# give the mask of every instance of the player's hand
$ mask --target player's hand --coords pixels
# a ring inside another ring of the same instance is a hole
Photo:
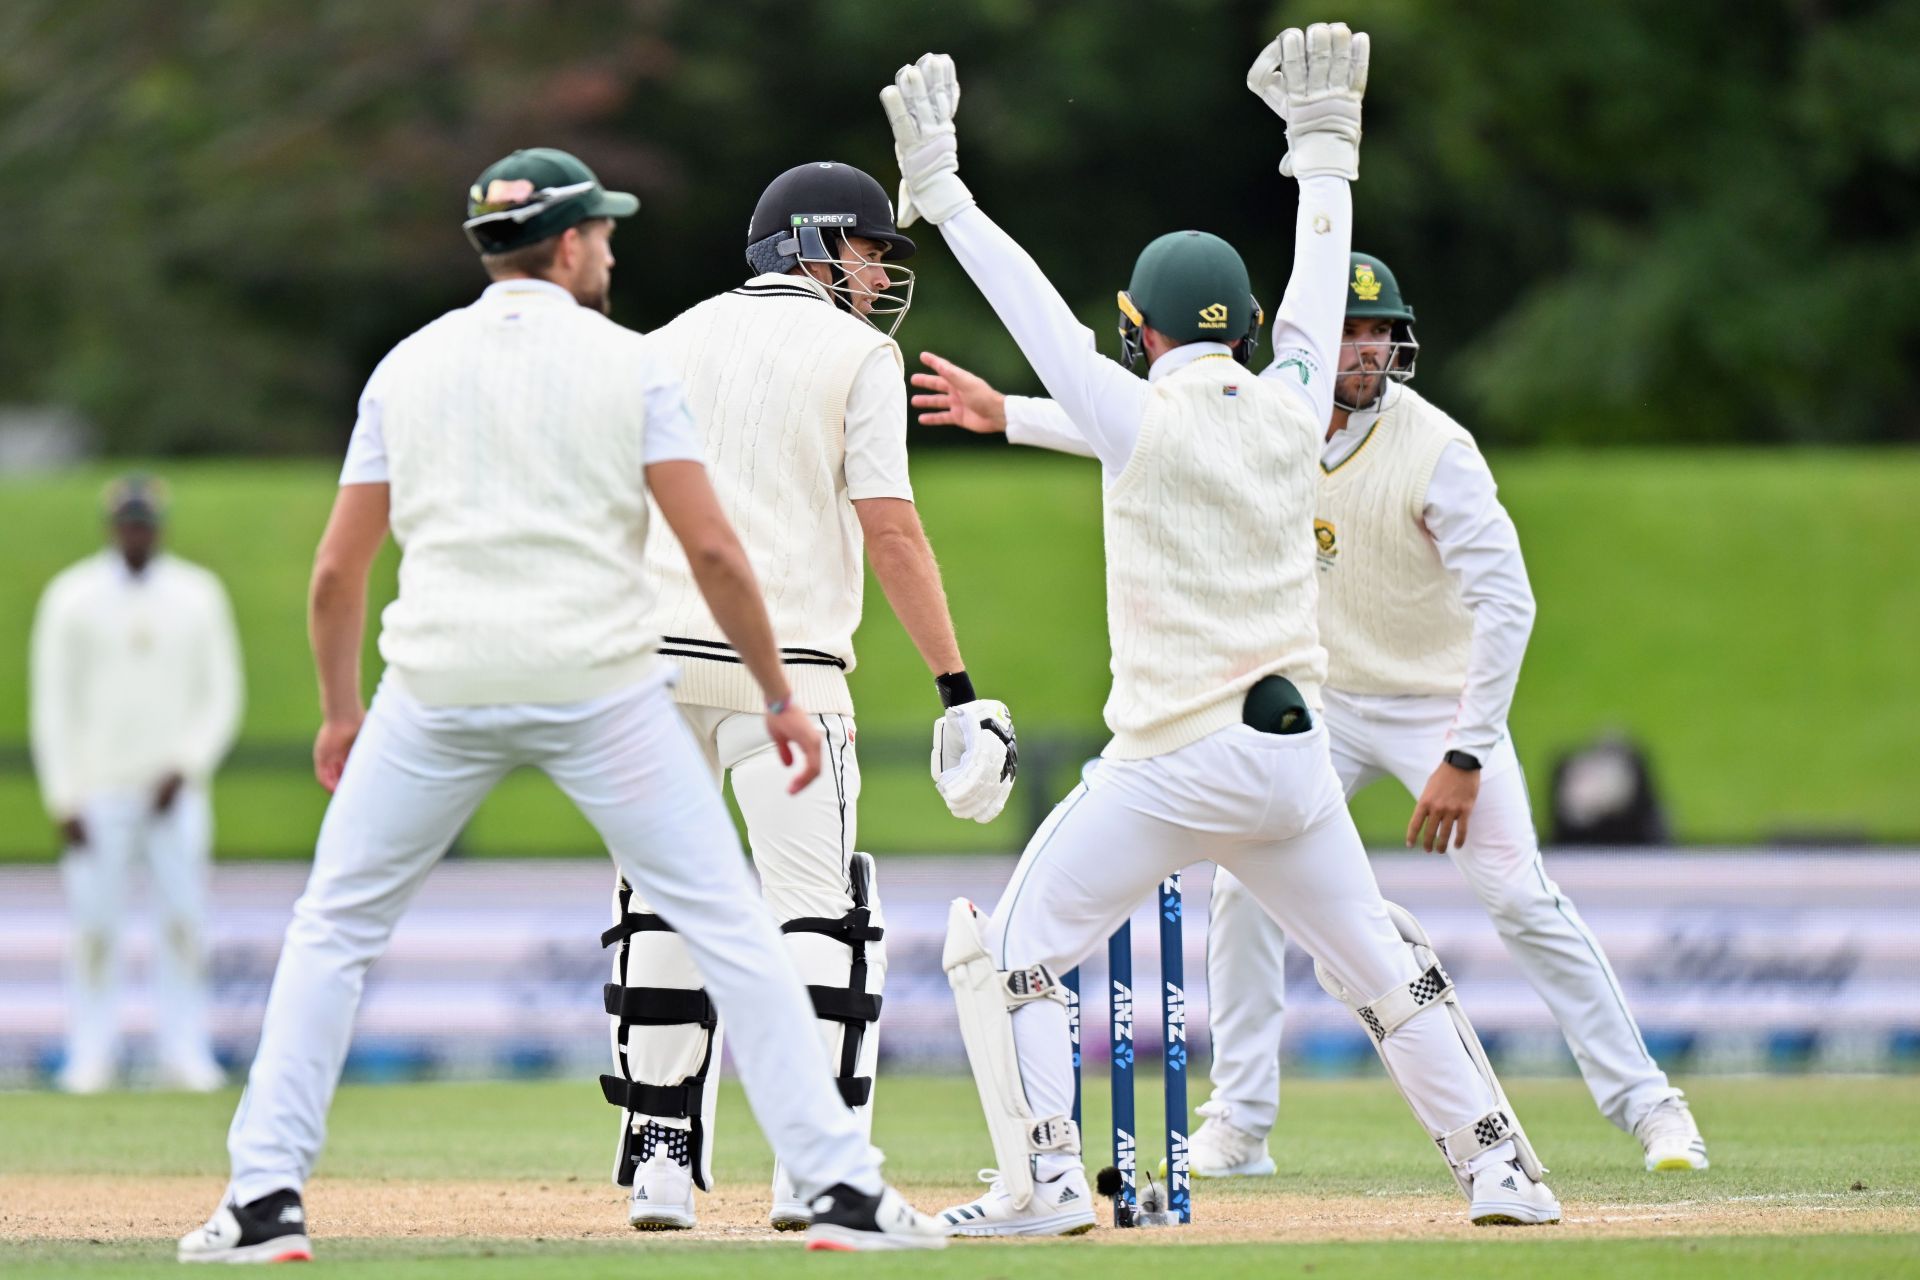
[[[166,814],[171,810],[185,782],[184,776],[177,772],[172,772],[163,777],[154,791],[153,810],[156,814]]]
[[[1344,23],[1314,24],[1303,31],[1289,27],[1262,51],[1249,70],[1247,86],[1287,122],[1288,151],[1280,166],[1282,174],[1299,178],[1326,174],[1357,180],[1363,99],[1368,75],[1371,42],[1365,33],[1352,34]]]
[[[821,733],[805,711],[788,699],[786,705],[778,711],[769,710],[766,716],[767,729],[783,765],[792,766],[797,754],[803,761],[802,767],[788,785],[788,794],[797,794],[817,778],[821,770]]]
[[[66,846],[72,850],[87,847],[89,835],[84,819],[76,814],[59,823],[58,830]]]
[[[937,226],[974,204],[974,197],[957,176],[957,135],[954,123],[960,91],[951,56],[930,53],[897,71],[894,84],[883,88],[879,97],[894,135],[896,156],[902,175],[897,226],[905,229],[922,216]]]
[[[911,402],[923,426],[952,425],[976,434],[1004,434],[1007,429],[1005,396],[980,377],[934,353],[922,351],[920,361],[934,372],[912,374],[912,386],[927,394],[914,394]]]
[[[1417,804],[1407,832],[1406,842],[1409,848],[1420,842],[1427,852],[1445,852],[1464,845],[1467,837],[1469,816],[1476,802],[1480,783],[1480,771],[1461,769],[1443,762],[1430,777]]]
[[[954,817],[987,824],[1002,812],[1013,788],[1017,767],[1017,745],[1010,713],[1005,704],[995,700],[979,699],[948,708],[934,726],[931,770],[935,785]]]
[[[314,748],[314,766],[316,779],[329,794],[336,790],[345,767],[349,754],[364,721],[364,712],[359,712],[349,718],[324,721],[316,737]]]

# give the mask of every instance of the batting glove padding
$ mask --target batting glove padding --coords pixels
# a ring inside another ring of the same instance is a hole
[[[896,225],[904,229],[923,216],[936,227],[976,203],[970,191],[957,176],[957,135],[954,123],[960,92],[952,59],[949,55],[929,53],[897,72],[894,84],[881,90],[880,98],[894,135],[896,156],[902,175]]]
[[[982,699],[949,708],[934,725],[931,770],[935,785],[954,817],[989,823],[1003,811],[1013,787],[1017,768],[1017,748],[1010,712],[1003,702]]]
[[[1366,33],[1352,34],[1343,22],[1286,29],[1258,55],[1248,74],[1248,87],[1287,122],[1288,151],[1279,168],[1283,174],[1297,178],[1328,175],[1357,180],[1362,118],[1361,106],[1367,80],[1371,44]]]

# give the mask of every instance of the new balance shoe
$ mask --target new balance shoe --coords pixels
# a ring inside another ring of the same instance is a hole
[[[1031,1236],[1076,1235],[1091,1230],[1095,1224],[1094,1202],[1082,1167],[1074,1166],[1049,1181],[1036,1181],[1032,1199],[1024,1209],[1016,1208],[997,1169],[981,1169],[979,1179],[990,1186],[987,1192],[975,1200],[943,1211],[941,1218],[953,1234],[965,1236]]]
[[[1218,1178],[1242,1176],[1263,1176],[1275,1174],[1276,1166],[1269,1152],[1266,1138],[1230,1124],[1228,1106],[1209,1101],[1198,1108],[1199,1115],[1207,1117],[1190,1138],[1188,1144],[1189,1170],[1193,1176]],[[1163,1160],[1162,1175],[1166,1173]]]
[[[639,1231],[687,1230],[696,1224],[690,1156],[690,1131],[645,1119],[638,1141],[639,1158],[629,1196],[628,1223]]]
[[[1643,1145],[1646,1171],[1696,1171],[1709,1169],[1709,1161],[1705,1142],[1686,1102],[1676,1097],[1662,1101],[1646,1114],[1635,1128],[1635,1135]]]
[[[809,1207],[809,1220],[805,1230],[805,1245],[809,1251],[882,1251],[938,1249],[945,1248],[947,1232],[939,1222],[919,1212],[890,1187],[883,1185],[878,1195],[864,1194],[846,1184],[836,1184],[814,1198]]]
[[[1473,1178],[1470,1217],[1474,1225],[1539,1225],[1557,1223],[1561,1218],[1561,1209],[1556,1197],[1546,1184],[1534,1181],[1516,1161],[1494,1162]]]
[[[811,1212],[806,1202],[799,1198],[782,1164],[776,1160],[773,1182],[772,1203],[769,1215],[769,1225],[776,1231],[788,1232],[804,1230],[811,1222]]]
[[[178,1245],[178,1262],[243,1264],[311,1261],[312,1252],[300,1193],[282,1189],[243,1205],[223,1204],[206,1224],[182,1237]]]

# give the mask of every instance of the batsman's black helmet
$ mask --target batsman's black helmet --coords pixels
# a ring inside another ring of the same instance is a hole
[[[881,184],[862,170],[835,162],[812,162],[791,168],[774,179],[760,196],[753,213],[747,237],[749,264],[757,270],[787,270],[799,254],[799,244],[773,246],[785,265],[775,266],[754,251],[771,238],[797,242],[797,234],[802,228],[831,229],[884,242],[888,247],[883,261],[899,261],[911,257],[917,249],[913,241],[897,231],[894,208]]]

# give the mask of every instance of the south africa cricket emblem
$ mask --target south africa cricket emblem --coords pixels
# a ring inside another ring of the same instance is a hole
[[[1335,528],[1331,522],[1316,518],[1314,524],[1318,563],[1324,569],[1332,568],[1338,553]]]
[[[1382,290],[1382,285],[1370,263],[1361,262],[1354,265],[1354,276],[1351,287],[1356,297],[1362,302],[1373,302],[1378,299]]]

